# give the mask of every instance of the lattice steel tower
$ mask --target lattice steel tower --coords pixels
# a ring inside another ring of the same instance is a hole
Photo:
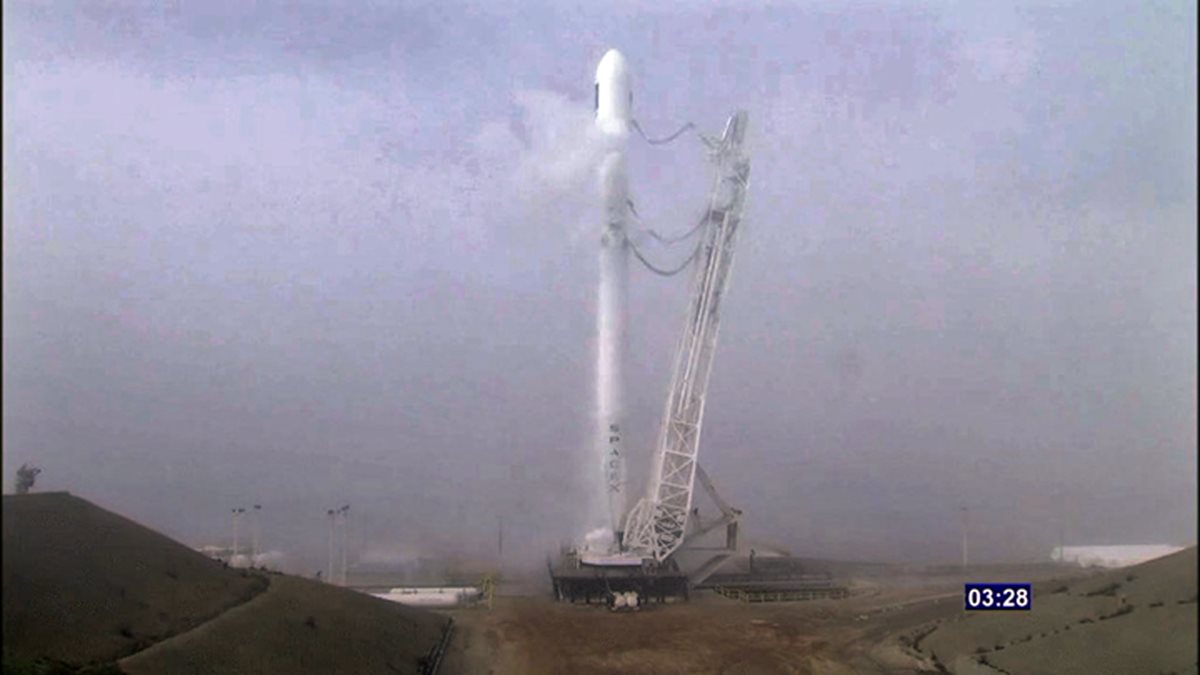
[[[749,159],[743,145],[747,126],[747,112],[739,111],[729,118],[721,138],[705,140],[717,169],[708,205],[692,283],[692,297],[677,353],[648,492],[630,511],[625,524],[624,548],[631,553],[663,562],[683,543],[693,498],[697,468],[697,457],[707,389],[718,337],[721,301],[726,292],[749,183]]]

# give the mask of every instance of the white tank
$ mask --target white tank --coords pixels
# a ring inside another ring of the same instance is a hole
[[[433,588],[411,587],[392,588],[388,593],[377,593],[372,595],[379,598],[412,606],[437,607],[449,607],[461,605],[478,598],[482,592],[476,587],[445,587]]]

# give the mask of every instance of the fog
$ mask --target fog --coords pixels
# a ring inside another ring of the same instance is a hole
[[[231,537],[231,507],[263,504],[263,547],[322,565],[329,508],[351,504],[352,562],[439,552],[493,558],[502,519],[506,562],[535,562],[578,532],[593,392],[596,260],[601,215],[594,207],[587,136],[595,64],[608,47],[621,48],[634,68],[634,114],[652,136],[690,122],[713,134],[736,107],[749,110],[753,179],[708,400],[700,459],[728,501],[743,509],[745,536],[815,556],[894,561],[953,561],[959,553],[959,507],[970,508],[974,560],[1044,559],[1062,532],[1068,544],[1194,543],[1197,520],[1196,8],[1185,3],[784,3],[757,10],[723,3],[565,4],[349,3],[12,3],[3,5],[3,474],[6,493],[23,461],[43,467],[35,490],[67,490],[197,546]],[[626,443],[632,488],[642,492],[687,297],[686,275],[665,280],[635,268],[631,279]],[[682,232],[701,210],[710,171],[694,134],[664,146],[632,142],[629,163],[638,214],[660,232]],[[664,265],[684,253],[646,247]]]

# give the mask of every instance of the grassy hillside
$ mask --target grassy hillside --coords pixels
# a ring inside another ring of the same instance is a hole
[[[263,591],[269,585],[265,578],[229,568],[167,537],[67,493],[44,493],[3,497],[3,639],[5,656],[21,658],[46,657],[77,664],[115,660],[164,638],[192,628]]]
[[[255,673],[264,675],[302,673],[419,673],[424,658],[440,640],[448,620],[441,615],[380,600],[360,593],[298,578],[232,569],[158,533],[64,492],[3,497],[3,629],[5,674],[66,674],[92,663],[84,672],[105,675],[119,673]]]
[[[1028,674],[1091,675],[1134,673],[1197,673],[1197,548],[1192,548],[1132,567],[1100,573],[1071,581],[1052,581],[1034,585],[1033,609],[1028,612],[970,612],[935,628],[919,644],[920,651],[937,656],[938,661],[957,673],[1007,672]]]
[[[215,673],[231,674],[354,673],[419,673],[424,658],[439,639],[448,620],[442,616],[298,577],[274,576],[269,591],[196,630],[164,642],[119,662],[121,669],[130,675],[168,673],[181,675]]]

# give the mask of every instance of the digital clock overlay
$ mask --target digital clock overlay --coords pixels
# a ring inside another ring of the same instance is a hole
[[[964,588],[964,608],[968,611],[1029,611],[1032,607],[1032,587],[1030,583],[965,583]]]

